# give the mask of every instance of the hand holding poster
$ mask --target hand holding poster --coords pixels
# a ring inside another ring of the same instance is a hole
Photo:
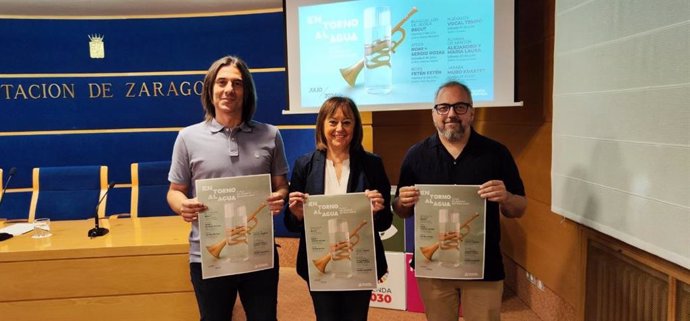
[[[477,195],[478,186],[472,185],[416,185],[420,191],[420,197],[415,207],[415,272],[417,277],[423,277],[449,279],[482,279],[484,274],[485,229],[485,211],[486,201]]]
[[[364,193],[353,193],[338,195],[321,195],[309,196],[306,203],[304,219],[307,248],[309,279],[311,291],[367,290],[376,288],[377,281],[376,270],[376,255],[374,246],[373,221],[371,203]]]
[[[271,192],[270,174],[211,179],[196,180],[196,197],[209,208],[199,214],[199,219],[202,266],[202,275],[204,279],[209,278],[250,272],[272,268],[274,264],[273,220],[265,202]]]

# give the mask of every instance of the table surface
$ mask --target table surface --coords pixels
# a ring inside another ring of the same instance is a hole
[[[185,222],[178,216],[166,216],[160,217],[102,219],[100,225],[111,230],[104,236],[93,238],[87,236],[88,231],[95,226],[93,219],[83,220],[51,221],[51,237],[39,239],[32,238],[33,231],[0,242],[0,263],[11,262],[61,259],[72,258],[89,258],[142,255],[180,253],[187,253],[189,248],[188,235],[191,228],[189,223]]]

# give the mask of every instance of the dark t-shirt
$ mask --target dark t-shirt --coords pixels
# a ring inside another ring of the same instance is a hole
[[[408,151],[402,163],[396,198],[399,194],[399,188],[419,184],[479,185],[491,180],[502,180],[509,192],[518,195],[525,196],[524,187],[514,160],[508,149],[500,143],[479,134],[472,129],[468,142],[457,159],[453,159],[452,155],[443,146],[437,134],[431,136],[411,147]],[[501,280],[505,278],[500,245],[500,229],[499,206],[497,202],[487,201],[486,218],[486,244],[484,280],[490,281]]]

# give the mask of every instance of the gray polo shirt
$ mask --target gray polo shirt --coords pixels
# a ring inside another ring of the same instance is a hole
[[[247,175],[266,174],[273,176],[287,175],[288,169],[282,138],[278,129],[274,126],[253,121],[249,125],[244,123],[232,129],[225,128],[214,119],[209,122],[205,121],[185,128],[180,131],[174,145],[171,167],[168,178],[171,183],[189,186],[189,198],[195,197],[195,180],[200,179],[230,177]],[[201,262],[198,220],[194,222],[189,236],[190,248],[190,262]]]

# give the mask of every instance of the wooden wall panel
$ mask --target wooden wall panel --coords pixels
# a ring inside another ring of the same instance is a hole
[[[541,125],[497,123],[482,122],[475,122],[475,127],[479,132],[500,142],[507,146],[510,150],[519,168],[522,179],[525,186],[527,196],[544,203],[550,203],[550,199],[551,195],[550,191],[551,143],[551,123]]]
[[[677,321],[690,321],[690,284],[684,283],[680,281],[676,285],[677,290],[676,303],[676,315],[675,317]]]
[[[149,321],[153,320],[160,321],[199,320],[199,315],[193,290],[188,292],[164,293],[130,296],[113,296],[35,301],[0,302],[0,311],[3,320],[42,321],[46,320],[59,321],[91,320],[108,321]]]
[[[606,321],[625,320],[668,321],[668,305],[669,291],[668,276],[652,269],[606,246],[595,241],[590,241],[587,266],[587,281],[585,319]]]
[[[3,291],[0,291],[0,302],[9,301],[36,300],[51,298],[72,298],[172,292],[192,291],[189,275],[188,254],[179,254],[177,255],[152,255],[133,257],[97,258],[54,260],[34,261],[4,263],[3,270],[13,272],[6,275],[0,275],[0,284],[3,284]],[[37,278],[36,275],[58,275],[61,277],[49,278]]]
[[[373,112],[374,142],[373,140],[374,152],[382,157],[390,182],[395,185],[398,184],[399,172],[403,157],[408,149],[415,143],[421,140],[431,134],[435,131],[432,121],[431,111],[431,105],[429,110],[406,111],[390,112]]]
[[[544,282],[545,285],[575,308],[582,294],[581,276],[581,267],[579,263],[583,260],[580,248],[581,233],[577,224],[550,213],[549,204],[529,199],[529,208],[527,214],[519,219],[502,219],[502,248],[505,254],[527,271],[531,273]]]

